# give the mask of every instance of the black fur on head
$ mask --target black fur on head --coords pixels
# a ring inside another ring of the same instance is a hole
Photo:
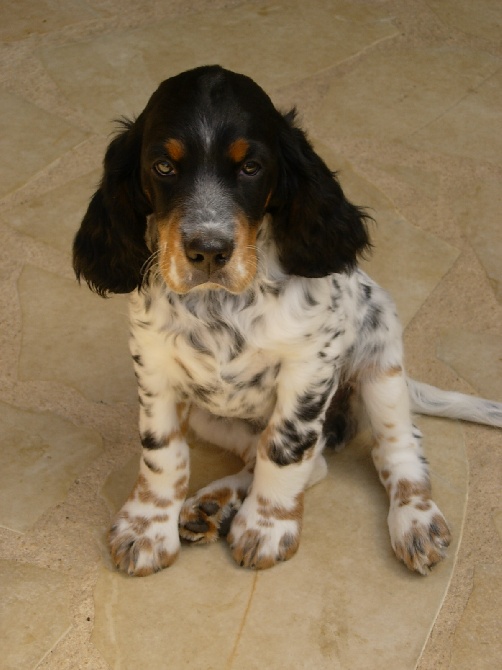
[[[336,178],[313,149],[306,136],[295,124],[295,111],[283,116],[277,111],[266,93],[247,77],[230,72],[218,66],[206,66],[180,74],[162,83],[136,121],[122,121],[122,129],[109,146],[104,159],[104,174],[100,185],[93,197],[74,241],[73,264],[77,278],[84,278],[92,289],[101,295],[130,292],[140,286],[151,254],[145,241],[148,214],[165,213],[169,202],[186,198],[190,194],[189,171],[180,166],[180,191],[177,180],[166,182],[152,181],[152,169],[148,162],[149,147],[155,139],[162,144],[170,137],[182,137],[189,152],[187,160],[192,166],[199,162],[213,170],[229,199],[241,197],[236,190],[235,177],[227,170],[221,178],[227,146],[218,144],[228,137],[249,139],[249,146],[260,142],[266,157],[261,175],[267,174],[271,188],[266,207],[272,218],[273,234],[282,266],[288,274],[319,278],[332,273],[351,271],[358,258],[370,245],[363,210],[353,205],[346,199]],[[206,138],[192,135],[201,132],[209,136],[214,145],[204,149]],[[247,197],[253,197],[251,184],[247,182]],[[255,207],[248,206],[249,212],[261,206],[258,200]]]
[[[131,292],[141,284],[142,269],[150,254],[145,242],[146,218],[152,210],[141,189],[140,180],[140,157],[143,119],[141,115],[136,122],[122,121],[123,130],[113,140],[107,150],[104,161],[104,173],[100,186],[91,200],[73,244],[73,266],[78,279],[85,278],[90,287],[99,294]]]
[[[292,110],[284,119],[279,137],[280,157],[280,177],[273,208],[275,237],[281,263],[287,273],[308,277],[321,277],[329,274],[350,271],[356,265],[358,257],[371,247],[365,221],[371,218],[364,211],[347,200],[335,175],[315,152],[303,131],[295,125],[296,110]]]

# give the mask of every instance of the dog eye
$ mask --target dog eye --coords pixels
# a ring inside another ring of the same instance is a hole
[[[246,161],[241,167],[241,173],[247,176],[255,176],[261,170],[261,166],[258,162],[254,161]]]
[[[172,163],[165,160],[161,160],[156,162],[153,166],[153,169],[160,177],[173,176],[177,173]]]

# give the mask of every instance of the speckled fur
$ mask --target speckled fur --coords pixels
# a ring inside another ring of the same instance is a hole
[[[353,407],[362,406],[374,434],[373,460],[390,500],[388,523],[394,553],[410,568],[424,574],[444,556],[451,537],[447,525],[432,497],[427,463],[410,411],[410,392],[417,410],[502,425],[502,406],[417,384],[405,377],[400,324],[391,297],[357,267],[357,258],[369,245],[364,212],[346,199],[336,178],[313,150],[302,130],[296,126],[294,113],[280,115],[264,92],[248,78],[213,66],[189,71],[162,83],[136,121],[128,123],[106,152],[103,180],[91,203],[74,242],[74,271],[99,293],[130,292],[131,351],[138,383],[140,410],[139,428],[143,451],[137,484],[110,529],[109,540],[114,564],[131,575],[146,575],[170,565],[179,554],[180,536],[197,543],[211,542],[226,534],[234,560],[244,567],[267,568],[294,555],[300,543],[305,489],[320,480],[327,470],[322,453],[327,441],[335,446],[352,435],[356,425]],[[212,483],[187,500],[189,469],[188,429],[238,455],[244,463],[241,472]]]

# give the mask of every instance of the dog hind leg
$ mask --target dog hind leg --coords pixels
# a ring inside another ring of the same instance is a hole
[[[432,498],[428,464],[422,452],[421,433],[412,425],[409,403],[409,397],[404,373],[400,365],[389,369],[371,374],[361,381],[361,392],[373,430],[375,441],[372,456],[381,481],[388,493],[390,504],[388,523],[392,547],[398,558],[411,569],[427,575],[428,569],[445,557],[445,550],[450,542],[450,534],[446,521]]]

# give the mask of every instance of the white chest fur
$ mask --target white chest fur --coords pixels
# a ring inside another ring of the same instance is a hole
[[[266,419],[275,405],[278,382],[285,370],[297,369],[302,376],[318,376],[320,369],[328,370],[342,364],[342,352],[347,350],[347,339],[353,338],[353,329],[339,300],[339,293],[329,278],[315,279],[289,278],[285,284],[272,286],[256,285],[244,294],[236,296],[223,291],[199,291],[183,297],[168,293],[162,284],[153,284],[143,291],[132,294],[130,306],[131,326],[131,349],[140,381],[148,377],[147,387],[163,392],[168,385],[180,400],[188,399],[218,415],[254,419]]]

